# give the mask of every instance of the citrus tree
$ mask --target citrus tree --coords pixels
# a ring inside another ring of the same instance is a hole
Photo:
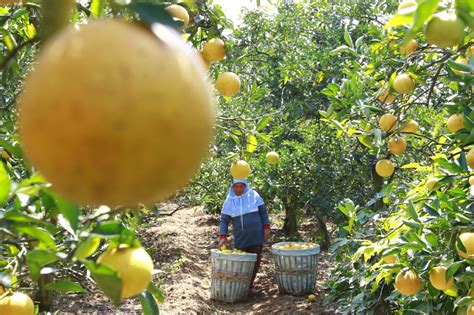
[[[336,136],[326,123],[325,112],[335,92],[336,84],[344,75],[335,65],[346,62],[345,55],[329,54],[335,47],[335,43],[345,42],[345,28],[344,17],[352,15],[363,21],[370,20],[377,10],[362,2],[355,6],[342,3],[336,4],[326,1],[311,2],[307,1],[293,4],[281,3],[274,16],[260,11],[245,12],[242,25],[224,38],[230,50],[227,59],[211,68],[211,74],[218,78],[220,73],[231,71],[239,76],[241,84],[240,92],[232,97],[220,97],[219,108],[220,112],[214,146],[205,164],[183,195],[191,202],[207,205],[212,212],[218,212],[227,192],[230,181],[229,168],[232,161],[242,159],[246,160],[252,168],[250,176],[252,184],[262,195],[272,211],[284,214],[284,228],[290,238],[298,238],[298,229],[306,215],[314,216],[319,223],[321,235],[316,236],[326,245],[330,243],[330,236],[325,223],[342,219],[342,214],[334,210],[336,204],[348,195],[361,202],[373,195],[376,187],[370,172],[370,166],[374,158],[356,139],[346,137],[342,130]],[[270,159],[278,153],[278,161]]]
[[[337,264],[328,286],[331,290],[329,299],[336,302],[344,313],[374,314],[380,312],[400,313],[471,314],[473,310],[472,288],[474,281],[473,264],[473,184],[474,153],[473,70],[474,66],[473,51],[474,7],[472,1],[455,1],[451,3],[427,1],[405,1],[393,7],[394,15],[380,17],[384,24],[374,23],[365,26],[373,31],[363,37],[352,36],[357,26],[348,27],[348,35],[356,39],[355,43],[334,48],[333,53],[346,57],[345,77],[337,85],[329,107],[324,114],[333,129],[355,138],[376,158],[373,167],[375,178],[381,183],[380,189],[371,199],[361,203],[348,199],[340,203],[338,208],[347,218],[332,249],[336,254]],[[352,128],[357,130],[351,134],[347,132]]]
[[[196,5],[190,1],[178,4],[167,1],[42,1],[2,1],[0,8],[1,33],[0,54],[1,87],[0,104],[1,109],[0,220],[0,314],[32,314],[36,311],[53,311],[53,293],[83,292],[96,286],[118,306],[123,299],[139,296],[145,314],[158,314],[157,302],[164,300],[161,291],[151,282],[154,265],[151,256],[142,246],[137,233],[143,216],[153,214],[156,209],[154,202],[168,197],[184,184],[198,168],[211,140],[215,111],[212,94],[205,76],[205,66],[212,60],[216,47],[208,44],[218,38],[228,23],[221,10],[205,2]]]

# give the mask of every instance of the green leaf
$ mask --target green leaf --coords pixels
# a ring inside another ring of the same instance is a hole
[[[396,263],[392,264],[384,264],[383,267],[385,269],[396,269],[398,270],[404,267],[406,265],[404,265],[400,263]]]
[[[401,248],[406,249],[411,249],[416,251],[424,249],[424,247],[416,243],[406,243],[402,245]]]
[[[175,21],[169,13],[165,10],[165,6],[162,4],[139,2],[137,3],[131,3],[128,7],[139,15],[141,21],[146,24],[149,25],[156,23],[160,23],[171,27],[177,29],[181,28],[183,25],[183,21]]]
[[[80,208],[75,204],[69,201],[68,201],[57,194],[53,194],[53,196],[58,207],[62,215],[66,218],[70,225],[73,230],[76,231],[78,227],[79,222]]]
[[[463,253],[467,254],[467,250],[460,238],[458,237],[456,241],[456,246],[459,250],[460,251]]]
[[[413,21],[413,14],[396,14],[392,16],[385,25],[384,28],[388,29],[389,28],[405,25],[411,25]]]
[[[364,111],[366,109],[370,112],[374,113],[378,113],[383,111],[382,109],[374,106],[365,106],[363,107]]]
[[[408,163],[410,164],[406,164],[402,166],[401,165],[401,169],[409,169],[413,168],[416,169],[420,168],[420,164],[418,163]]]
[[[14,49],[17,47],[17,43],[15,39],[12,35],[10,31],[5,28],[0,28],[0,32],[3,36],[3,41],[5,45],[10,51]]]
[[[413,23],[411,29],[407,33],[404,42],[406,42],[410,39],[416,36],[417,33],[421,31],[423,26],[425,22],[432,14],[436,12],[438,5],[439,0],[423,0],[418,3],[417,9],[415,13]]]
[[[458,269],[463,265],[463,261],[459,261],[454,263],[449,266],[446,272],[446,278],[445,280],[447,281],[454,276]]]
[[[74,252],[74,257],[78,258],[79,259],[83,259],[87,258],[92,255],[96,252],[99,246],[101,241],[99,237],[89,237],[78,245]]]
[[[104,294],[112,300],[115,306],[120,305],[121,299],[121,295],[122,281],[115,270],[107,266],[90,261],[83,261],[84,265],[88,268],[91,273],[92,278],[97,282],[97,284]]]
[[[457,10],[459,9],[466,12],[470,12],[474,11],[474,2],[470,0],[455,0],[455,6]]]
[[[91,234],[95,234],[105,236],[109,236],[120,235],[125,227],[120,222],[116,221],[109,221],[100,224],[94,228],[91,232]]]
[[[13,19],[17,19],[23,15],[28,15],[28,10],[27,12],[26,8],[20,8],[18,9],[11,15]]]
[[[365,39],[365,35],[363,35],[358,38],[357,39],[355,43],[355,48],[358,49],[359,49],[364,42],[363,42]]]
[[[270,143],[271,141],[271,136],[265,134],[259,133],[258,132],[257,136],[267,143]]]
[[[349,47],[354,48],[354,45],[351,37],[348,30],[348,25],[346,24],[344,28],[344,39],[346,43]]]
[[[105,16],[105,0],[92,0],[90,6],[90,10],[93,17],[96,18]]]
[[[143,312],[144,315],[158,315],[159,313],[159,308],[157,304],[157,302],[155,298],[150,292],[146,291],[145,291],[140,294],[140,301],[142,306]]]
[[[66,280],[62,281],[61,281],[53,283],[49,283],[44,286],[44,289],[49,290],[60,292],[70,292],[81,293],[85,293],[86,291],[80,284],[76,283]]]
[[[10,192],[11,186],[11,181],[5,168],[3,163],[0,163],[0,205],[1,205],[5,204],[8,200]]]
[[[456,220],[461,222],[462,223],[467,224],[472,223],[472,219],[468,217],[461,213],[455,213]]]
[[[435,233],[430,232],[424,235],[424,236],[427,242],[433,246],[435,248],[439,246],[439,243],[438,238]]]
[[[261,119],[258,123],[256,127],[256,131],[260,131],[265,128],[270,120],[271,117],[269,116],[265,116],[265,117]]]
[[[345,130],[341,123],[338,121],[334,119],[331,120],[331,121],[339,130],[343,131]]]
[[[470,72],[470,67],[466,65],[459,63],[458,63],[454,61],[450,60],[446,63],[452,68],[450,69],[457,70],[464,72]]]
[[[45,230],[37,227],[35,226],[27,225],[23,225],[25,226],[16,226],[16,230],[21,233],[23,233],[33,238],[37,239],[41,242],[47,247],[53,249],[57,248],[56,247],[53,236]]]
[[[435,158],[434,160],[440,167],[444,172],[451,175],[461,173],[464,171],[462,167],[453,162],[449,162],[447,159],[443,158]]]
[[[30,252],[26,254],[26,261],[29,268],[30,275],[33,281],[38,281],[42,267],[57,261],[59,258],[56,252],[52,250],[44,250],[38,249]]]
[[[164,295],[161,289],[156,286],[153,282],[150,282],[150,283],[147,289],[156,299],[160,304],[164,303],[165,300]]]
[[[465,23],[471,30],[474,29],[474,2],[471,0],[456,0],[455,3],[456,13]]]
[[[19,145],[13,145],[5,139],[0,139],[0,146],[4,147],[5,148],[12,154],[17,158],[22,158],[23,154],[21,149]]]
[[[423,206],[423,210],[432,216],[438,217],[441,215],[438,212],[438,211],[428,204],[424,204]]]
[[[365,135],[363,136],[359,136],[358,135],[357,140],[366,147],[370,149],[372,149],[372,137],[370,136]]]
[[[34,172],[29,178],[25,179],[20,182],[20,186],[24,187],[29,186],[36,184],[43,184],[48,183],[46,179],[38,172]],[[46,189],[45,187],[44,189]]]
[[[37,32],[35,27],[34,24],[33,24],[30,23],[25,26],[25,33],[28,39],[34,39],[35,35],[36,37]]]
[[[458,295],[458,289],[456,285],[455,284],[448,289],[447,290],[443,290],[443,293],[449,296],[453,297],[457,297]]]
[[[347,205],[347,201],[344,203],[342,203],[342,202],[338,204],[338,208],[342,213],[348,217],[352,217],[351,209],[350,203],[348,207]]]
[[[386,256],[399,254],[400,250],[399,248],[388,248],[384,250],[380,253],[381,258]]]
[[[1,219],[8,220],[15,222],[25,222],[41,224],[44,222],[42,221],[31,217],[16,210],[10,210],[6,212],[5,211],[3,218]]]
[[[474,297],[468,296],[466,296],[456,301],[455,304],[457,307],[464,306],[465,306],[471,303],[472,302],[474,302]]]
[[[412,201],[410,200],[407,207],[407,211],[410,217],[411,218],[415,221],[419,223],[420,223],[420,221],[417,213],[415,209]]]
[[[257,138],[253,135],[248,135],[247,138],[247,152],[252,153],[254,152],[258,144]]]
[[[342,45],[330,51],[330,55],[336,55],[344,53],[350,53],[356,56],[358,55],[356,51],[353,49],[345,45]]]
[[[240,141],[238,137],[235,135],[234,134],[230,134],[231,139],[233,140],[235,144],[240,145]]]
[[[467,171],[468,169],[467,161],[466,159],[466,155],[464,151],[460,153],[460,155],[457,161],[458,161],[459,165],[465,170]]]
[[[368,261],[375,253],[375,248],[372,246],[367,246],[363,252],[365,262],[369,262]]]

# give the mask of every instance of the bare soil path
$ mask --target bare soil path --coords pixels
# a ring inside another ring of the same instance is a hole
[[[260,270],[255,283],[256,295],[249,297],[246,301],[232,304],[217,302],[210,299],[211,272],[210,257],[210,250],[217,247],[217,235],[218,217],[204,213],[200,207],[181,209],[171,216],[166,216],[153,220],[140,233],[143,244],[153,258],[159,272],[154,277],[154,283],[160,286],[165,294],[165,303],[160,305],[160,314],[196,313],[205,314],[213,313],[218,314],[229,313],[246,314],[250,313],[259,314],[287,314],[291,313],[304,314],[335,314],[333,310],[323,304],[324,292],[318,287],[314,293],[317,297],[317,301],[312,303],[308,302],[306,297],[297,297],[279,294],[278,287],[275,280],[275,273],[269,244],[265,244]],[[141,314],[141,307],[138,299],[126,300],[118,310],[98,291],[94,292],[73,296],[62,297],[58,306],[60,313],[91,314]],[[318,276],[319,285],[328,277],[331,263],[328,253],[322,253],[320,257]],[[282,233],[272,227],[272,232],[277,235]],[[172,209],[174,205],[170,204],[164,208]]]

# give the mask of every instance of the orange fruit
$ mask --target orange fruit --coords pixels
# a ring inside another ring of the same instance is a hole
[[[379,161],[378,161],[375,168],[378,175],[382,177],[389,177],[393,174],[395,169],[393,164],[390,160],[384,159]]]
[[[414,120],[409,120],[403,125],[402,132],[411,133],[416,133],[416,132],[418,128],[418,123]]]
[[[464,116],[462,113],[458,113],[450,116],[447,121],[447,127],[450,132],[453,133],[457,132],[459,130],[464,128]]]
[[[439,266],[431,269],[429,276],[430,281],[434,288],[438,290],[444,290],[449,289],[454,283],[454,279],[451,277],[447,282],[446,279],[446,274],[447,268],[443,266]]]
[[[400,53],[403,55],[409,56],[411,54],[419,47],[418,43],[415,39],[411,39],[405,44],[400,47]]]
[[[277,152],[271,151],[273,152],[268,152],[266,155],[266,159],[267,163],[272,164],[270,165],[275,165],[279,163],[279,156]]]
[[[221,39],[217,38],[213,38],[205,43],[202,48],[202,53],[206,60],[210,62],[219,61],[225,58],[226,54],[226,50],[224,42]]]
[[[167,6],[165,9],[169,14],[178,20],[183,22],[183,27],[187,27],[189,24],[189,14],[188,12],[183,6],[175,4],[174,4]]]
[[[384,131],[393,131],[398,128],[398,125],[397,118],[395,115],[391,114],[385,114],[381,116],[379,120],[379,127]]]
[[[240,179],[246,179],[250,174],[251,170],[249,165],[246,161],[242,160],[239,160],[232,163],[230,171],[233,178]]]
[[[389,94],[389,92],[387,88],[382,88],[379,93],[378,98],[379,101],[383,103],[388,104],[392,103],[395,99],[395,96],[391,94]]]
[[[438,179],[436,178],[430,178],[426,181],[425,185],[426,189],[430,191],[432,191],[434,188],[438,181]]]
[[[33,302],[31,298],[26,294],[19,292],[15,292],[11,295],[7,296],[0,300],[0,314],[5,315],[33,315],[35,307]]]
[[[434,14],[428,23],[425,30],[425,34],[427,42],[440,48],[452,47],[460,43],[463,38],[465,34],[464,32],[465,24],[455,13],[441,12],[437,14]]]
[[[460,234],[459,238],[464,246],[466,250],[466,251],[461,250],[456,243],[456,249],[459,255],[460,256],[464,258],[474,259],[474,233],[470,232],[465,232]]]
[[[470,168],[473,169],[474,169],[474,147],[470,149],[466,156],[467,163]]]
[[[388,145],[388,149],[390,153],[397,155],[399,155],[405,152],[407,145],[405,139],[401,137],[394,137],[389,141]]]
[[[236,95],[240,90],[241,84],[239,77],[234,73],[230,72],[225,72],[220,75],[219,76],[217,80],[215,85],[220,94],[227,97],[231,97]]]
[[[199,168],[212,139],[214,120],[214,98],[199,57],[175,31],[160,24],[154,24],[151,32],[137,25],[118,20],[101,20],[82,25],[77,29],[73,27],[67,28],[43,45],[33,71],[27,79],[20,99],[19,116],[19,129],[24,151],[28,159],[52,184],[52,188],[67,198],[79,204],[90,205],[131,205],[160,201],[174,193],[185,184]]]
[[[409,270],[410,271],[402,271],[397,274],[395,281],[395,286],[398,291],[402,294],[407,295],[414,295],[418,293],[421,289],[421,280],[417,274],[413,271]]]
[[[396,263],[398,261],[398,257],[395,255],[388,255],[383,257],[382,258],[382,259],[385,263],[390,264]]]
[[[138,295],[145,289],[146,289],[151,281],[154,267],[153,261],[147,252],[142,248],[120,247],[118,248],[110,248],[98,257],[97,262],[112,268],[116,271],[122,280],[121,297],[123,299]]]
[[[402,73],[397,75],[393,82],[393,86],[395,91],[401,94],[406,94],[410,93],[414,90],[415,84],[413,80],[408,73]]]

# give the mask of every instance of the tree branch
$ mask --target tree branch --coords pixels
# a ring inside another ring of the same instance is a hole
[[[16,55],[21,49],[28,45],[39,41],[38,40],[35,36],[35,38],[31,39],[28,40],[23,42],[14,48],[5,58],[0,65],[0,71],[3,71],[4,69],[7,65]]]

